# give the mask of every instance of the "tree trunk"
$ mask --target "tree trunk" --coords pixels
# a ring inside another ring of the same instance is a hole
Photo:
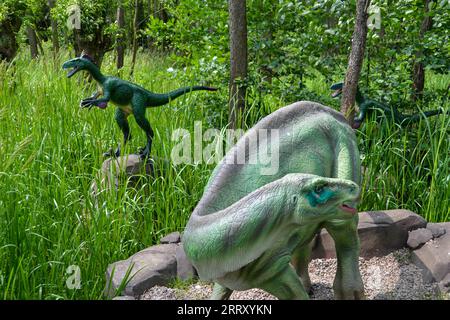
[[[34,30],[31,26],[27,26],[27,35],[30,47],[30,50],[31,56],[33,59],[37,58],[38,54],[38,47],[37,38],[36,34]]]
[[[245,81],[247,74],[247,32],[246,9],[246,0],[229,0],[229,25],[230,47],[230,73],[229,96],[229,124],[230,128],[238,128],[242,126],[242,117],[244,113],[246,89],[245,83],[238,83]]]
[[[423,52],[420,48],[415,54],[413,65],[413,92],[411,96],[411,100],[415,101],[423,96],[423,93],[425,81],[425,72],[424,65],[422,61],[423,56]],[[419,43],[423,43],[422,42],[424,35],[427,31],[431,30],[432,26],[432,17],[428,15],[430,10],[431,0],[424,0],[424,9],[425,15],[420,28],[419,37]]]
[[[58,31],[58,27],[57,22],[51,14],[50,15],[51,24],[52,36],[52,41],[54,56],[55,54],[55,57],[59,50],[59,44]],[[51,11],[55,4],[55,0],[48,0],[48,5]]]
[[[354,30],[352,40],[351,52],[349,58],[348,66],[343,89],[341,104],[341,111],[347,119],[350,125],[353,125],[353,120],[355,112],[354,107],[357,88],[363,61],[367,35],[368,8],[370,4],[370,0],[358,0],[356,7],[356,17]]]
[[[159,16],[159,1],[157,0],[152,0],[153,2],[153,16],[154,18],[158,18]]]
[[[138,18],[140,14],[138,10],[142,7],[140,5],[139,0],[135,0],[135,8],[134,17],[133,28],[134,26],[133,36],[132,63],[130,72],[130,76],[133,75],[135,65],[137,50],[137,42],[138,22]]]
[[[117,10],[117,23],[119,31],[119,35],[117,39],[117,69],[119,70],[123,67],[124,63],[124,48],[125,50],[124,41],[124,29],[125,25],[124,14],[124,9],[122,4],[120,4]]]

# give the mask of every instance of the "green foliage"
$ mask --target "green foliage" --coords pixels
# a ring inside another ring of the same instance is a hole
[[[14,16],[19,16],[19,17],[23,15],[26,9],[26,0],[5,0],[0,3],[0,24],[7,20],[9,17]]]

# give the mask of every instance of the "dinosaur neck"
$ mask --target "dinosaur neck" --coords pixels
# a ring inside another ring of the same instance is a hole
[[[93,64],[89,64],[91,65],[88,65],[87,69],[86,69],[97,82],[101,84],[104,82],[105,78],[105,77],[101,72],[99,68],[95,65]]]

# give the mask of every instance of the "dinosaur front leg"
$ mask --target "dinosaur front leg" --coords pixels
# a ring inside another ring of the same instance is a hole
[[[291,262],[296,271],[297,274],[300,278],[307,293],[311,293],[312,289],[311,285],[311,281],[309,275],[308,267],[310,260],[313,242],[311,240],[310,243],[305,245],[306,244],[301,244],[293,251],[292,256],[292,260]]]
[[[80,106],[82,108],[86,108],[87,106],[90,110],[93,106],[96,106],[102,109],[105,109],[110,99],[110,94],[107,90],[104,94],[104,97],[100,99],[92,99],[88,98],[81,101]]]
[[[277,275],[263,284],[259,287],[275,296],[281,300],[305,300],[310,299],[300,279],[292,266],[289,263],[282,271],[275,274]]]
[[[132,108],[135,109],[134,114],[136,121],[139,126],[146,134],[147,139],[147,143],[145,147],[140,151],[140,155],[142,159],[146,158],[150,155],[154,133],[148,121],[145,117],[145,108],[143,107],[141,108]]]
[[[96,91],[89,97],[81,100],[80,106],[84,101],[94,100],[98,98],[101,94],[97,91]]]
[[[80,104],[80,107],[83,108],[87,108],[91,109],[92,107],[96,106],[102,109],[106,109],[109,99],[102,98],[102,99],[87,100],[83,100]]]
[[[115,118],[116,122],[121,130],[123,134],[124,143],[124,147],[125,147],[127,143],[131,138],[130,130],[128,120],[128,114],[124,112],[119,108],[117,108],[115,114]],[[114,155],[115,157],[119,157],[121,153],[120,144],[119,144],[114,154],[112,150],[103,154],[106,157],[110,157]]]
[[[231,295],[233,291],[230,289],[223,286],[218,283],[214,283],[213,291],[211,296],[210,299],[211,300],[228,300]]]
[[[337,263],[337,270],[333,286],[335,297],[336,299],[355,300],[364,299],[364,288],[359,269],[359,252],[360,250],[359,239],[357,231],[358,218],[356,215],[355,218],[346,222],[341,221],[335,224],[331,223],[327,224],[325,227],[334,240],[336,249]]]

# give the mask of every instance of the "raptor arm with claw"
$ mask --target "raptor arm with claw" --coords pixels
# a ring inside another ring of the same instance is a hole
[[[84,99],[80,102],[80,107],[83,108],[87,108],[91,109],[92,107],[96,106],[102,109],[106,108],[108,103],[110,100],[110,95],[108,91],[106,91],[103,98],[97,99],[100,95],[97,91],[91,97]]]

